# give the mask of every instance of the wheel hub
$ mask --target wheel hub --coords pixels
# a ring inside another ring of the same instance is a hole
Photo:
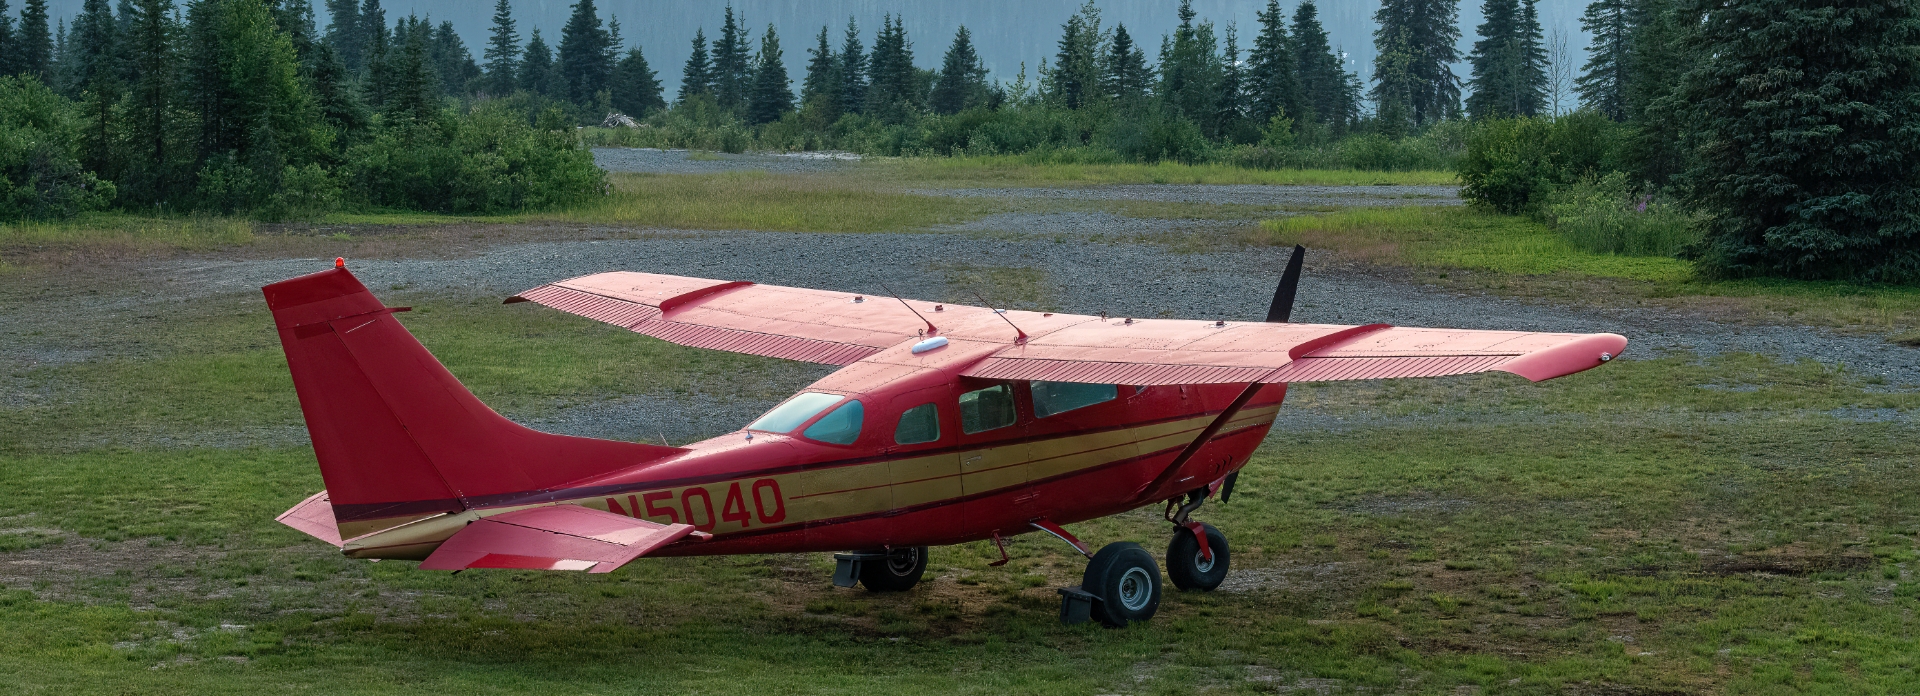
[[[903,553],[890,554],[887,559],[887,570],[894,575],[903,577],[912,573],[918,563],[918,551],[909,550]]]
[[[1197,571],[1203,574],[1210,572],[1214,566],[1215,559],[1208,554],[1196,550],[1195,555],[1194,566]]]
[[[1120,580],[1118,589],[1119,603],[1129,611],[1137,611],[1143,608],[1149,603],[1152,593],[1152,579],[1145,569],[1133,566],[1127,570]]]

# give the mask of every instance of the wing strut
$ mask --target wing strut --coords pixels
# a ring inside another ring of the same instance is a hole
[[[1264,385],[1256,381],[1247,385],[1228,407],[1204,428],[1148,486],[1142,489],[1143,494],[1160,489],[1229,422]],[[1266,319],[1270,323],[1289,323],[1304,262],[1305,247],[1296,245],[1284,270],[1280,281],[1276,288]]]

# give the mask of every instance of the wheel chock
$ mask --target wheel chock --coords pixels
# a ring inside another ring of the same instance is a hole
[[[1061,622],[1067,624],[1078,624],[1090,620],[1093,603],[1098,597],[1084,590],[1080,585],[1056,590],[1062,597],[1060,617]]]
[[[861,569],[861,563],[865,561],[884,561],[888,555],[884,553],[860,552],[835,553],[836,569],[833,578],[833,584],[838,587],[847,588],[855,587],[858,583]]]

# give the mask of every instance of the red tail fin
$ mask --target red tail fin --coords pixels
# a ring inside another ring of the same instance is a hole
[[[338,268],[264,286],[334,511],[344,533],[353,521],[410,516],[462,509],[513,495],[539,492],[576,480],[685,451],[676,448],[539,433],[505,419],[476,399],[391,314],[402,309],[385,308],[348,270]]]

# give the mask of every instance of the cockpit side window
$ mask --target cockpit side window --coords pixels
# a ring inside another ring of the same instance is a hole
[[[895,438],[896,444],[905,445],[933,442],[940,438],[938,409],[935,403],[926,403],[907,410],[901,415],[896,428]]]
[[[850,400],[818,420],[801,434],[805,437],[821,442],[840,445],[851,445],[857,440],[861,432],[864,416],[864,408],[860,400]]]
[[[1036,381],[1030,384],[1035,415],[1042,418],[1116,399],[1118,395],[1118,385]]]
[[[962,431],[968,435],[1013,425],[1017,418],[1012,387],[1007,384],[1000,384],[992,387],[964,393],[959,397]]]

